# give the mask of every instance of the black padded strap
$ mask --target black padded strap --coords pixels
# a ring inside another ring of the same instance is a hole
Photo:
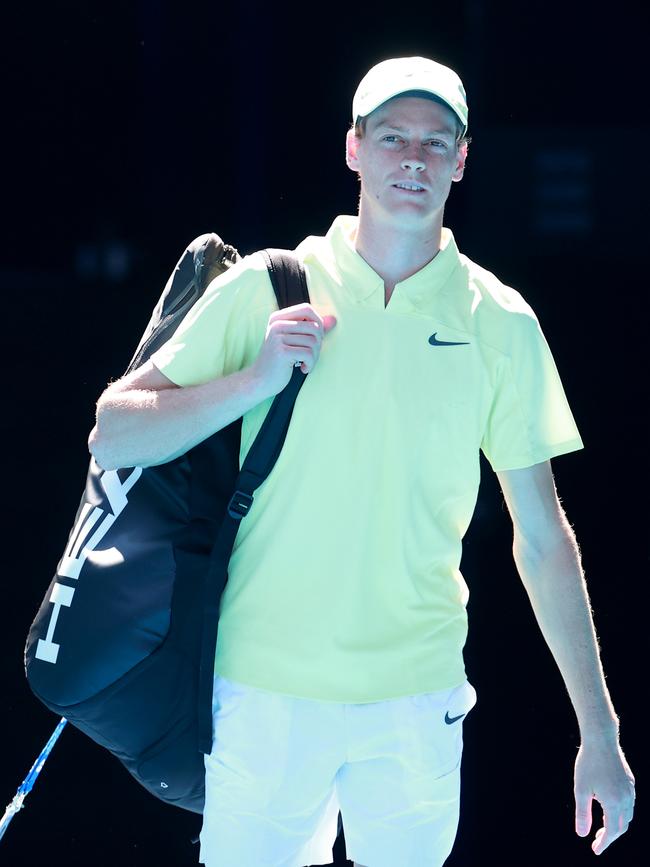
[[[199,751],[209,754],[212,748],[212,696],[220,601],[227,579],[229,561],[240,521],[250,510],[255,490],[268,477],[282,449],[297,396],[307,376],[296,366],[288,384],[275,398],[259,431],[247,454],[238,476],[234,493],[220,527],[211,556],[205,583],[204,614],[199,680],[198,722],[199,726]],[[280,309],[310,301],[304,268],[294,255],[285,250],[262,250]]]
[[[279,309],[301,303],[309,301],[309,296],[304,268],[295,255],[285,250],[269,248],[261,251],[266,263],[278,302]]]
[[[288,384],[275,398],[256,438],[249,449],[238,476],[236,491],[243,493],[252,499],[253,492],[267,477],[275,464],[283,445],[297,395],[305,379],[305,374],[296,367]],[[295,256],[287,251],[275,249],[266,249],[261,251],[267,263],[269,273],[280,309],[310,301],[304,268]],[[239,517],[243,517],[247,511],[231,501],[234,509],[239,512]]]

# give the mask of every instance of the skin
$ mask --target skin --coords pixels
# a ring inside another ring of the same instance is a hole
[[[617,719],[604,678],[577,542],[557,496],[550,461],[529,467],[496,473],[513,523],[513,556],[541,631],[562,674],[578,720],[581,742],[574,769],[575,827],[578,836],[587,836],[591,830],[593,800],[599,801],[603,811],[603,826],[596,832],[591,849],[598,855],[627,830],[634,809],[634,778],[620,746]],[[397,97],[383,104],[367,118],[366,133],[360,140],[351,129],[346,138],[346,161],[349,168],[358,174],[361,188],[355,249],[384,280],[386,305],[396,284],[428,264],[439,251],[444,208],[452,183],[462,180],[467,156],[467,144],[456,142],[453,112],[435,102],[417,97]],[[423,193],[412,194],[395,189],[395,182],[412,180],[426,187]]]

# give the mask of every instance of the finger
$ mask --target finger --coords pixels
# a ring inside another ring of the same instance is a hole
[[[286,345],[284,348],[286,356],[291,366],[295,367],[300,366],[303,373],[309,373],[313,368],[315,363],[313,354],[310,350],[303,347]]]
[[[285,346],[299,346],[314,349],[319,342],[316,336],[312,334],[297,333],[291,332],[280,332],[278,336],[279,338],[279,342]]]
[[[603,827],[599,829],[595,836],[592,846],[594,853],[598,855],[602,853],[609,845],[626,831],[629,824],[622,811],[615,811],[603,805]]]
[[[604,842],[606,833],[605,827],[601,827],[597,832],[591,846],[593,852],[597,855],[601,854],[604,850],[608,844]]]
[[[595,855],[599,855],[613,842],[621,835],[619,832],[613,832],[607,829],[604,825],[596,834],[591,847]]]
[[[320,356],[320,350],[321,340],[313,340],[313,336],[292,334],[286,336],[283,342],[283,350],[291,356],[296,362],[293,366],[298,366],[298,360],[302,359],[304,363],[300,366],[304,374],[312,371]]]
[[[325,314],[322,318],[310,304],[302,304],[280,309],[272,313],[270,317],[270,321],[288,320],[293,322],[300,321],[307,321],[316,323],[325,333],[333,328],[337,323],[336,317],[330,314]]]
[[[312,350],[316,350],[320,345],[321,341],[321,337],[312,333],[298,332],[272,328],[270,327],[265,339],[267,343],[280,349],[289,346],[298,346]]]
[[[314,320],[302,320],[276,319],[269,322],[269,326],[272,330],[283,333],[287,332],[292,333],[300,333],[311,334],[316,336],[322,333],[322,325]]]
[[[270,317],[282,316],[282,318],[297,319],[305,319],[322,322],[321,317],[311,305],[307,303],[301,303],[301,304],[285,307],[273,312]]]
[[[575,795],[576,808],[575,813],[575,829],[577,834],[582,837],[587,836],[590,831],[592,823],[592,804],[593,796],[585,792],[576,792]]]

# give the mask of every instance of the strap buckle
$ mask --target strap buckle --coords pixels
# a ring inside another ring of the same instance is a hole
[[[250,508],[253,502],[253,496],[250,495],[238,490],[232,496],[227,508],[228,514],[234,519],[239,520],[247,515]]]

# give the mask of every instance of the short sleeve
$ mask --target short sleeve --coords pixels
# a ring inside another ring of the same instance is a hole
[[[188,312],[175,333],[151,358],[152,363],[178,386],[199,385],[218,377],[228,375],[249,365],[255,360],[264,341],[265,329],[270,313],[277,309],[276,299],[264,260],[259,254],[253,254],[244,258],[210,283],[203,295]]]
[[[502,355],[495,371],[494,394],[481,446],[486,457],[495,471],[522,468],[547,460],[558,455],[583,448],[583,444],[565,394],[550,348],[534,315],[514,314],[512,333],[507,352]]]

